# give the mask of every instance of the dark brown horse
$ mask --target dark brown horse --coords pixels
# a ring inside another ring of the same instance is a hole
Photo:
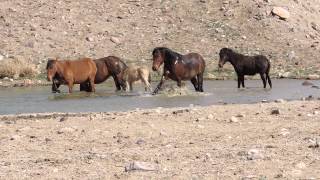
[[[184,55],[182,55],[169,49],[165,47],[157,47],[152,51],[153,59],[153,65],[152,67],[153,71],[158,71],[161,65],[164,64],[163,74],[160,82],[154,91],[153,94],[157,93],[163,84],[165,80],[169,78],[177,82],[177,86],[181,87],[181,81],[186,80],[191,80],[192,83],[196,91],[203,92],[203,75],[205,68],[205,62],[203,58],[200,54],[195,53],[191,53]]]
[[[266,79],[268,82],[271,89],[272,87],[272,83],[269,75],[270,67],[270,62],[266,57],[261,55],[251,56],[247,56],[237,53],[232,50],[228,48],[222,48],[219,54],[220,58],[219,63],[219,68],[222,68],[223,66],[226,62],[230,62],[234,68],[237,74],[238,78],[238,88],[240,88],[240,84],[242,84],[242,87],[245,87],[244,82],[244,76],[247,75],[254,75],[258,73],[259,73],[263,82],[263,85],[265,89],[266,87]]]
[[[48,60],[46,70],[47,68],[47,77],[48,81],[52,81],[53,82],[52,87],[52,92],[60,92],[58,89],[61,84],[65,84],[68,85],[69,89],[69,93],[71,93],[74,84],[87,83],[89,83],[91,88],[90,91],[94,92],[95,90],[94,80],[97,70],[96,66],[93,60],[89,58],[84,58],[75,61],[65,60],[61,61],[55,60]]]
[[[103,82],[109,78],[111,76],[113,77],[116,87],[117,90],[121,90],[121,87],[124,91],[126,89],[126,85],[122,77],[121,78],[122,73],[126,68],[127,70],[127,65],[117,57],[113,56],[110,56],[106,57],[94,60],[95,63],[97,68],[97,72],[95,78],[95,84],[99,84]],[[90,91],[90,84],[88,83],[84,83],[80,84],[80,91]]]

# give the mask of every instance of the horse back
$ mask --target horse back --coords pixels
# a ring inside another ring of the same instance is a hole
[[[73,77],[68,77],[73,79],[74,83],[81,83],[88,80],[90,76],[91,77],[96,75],[97,69],[96,65],[92,59],[88,58],[84,58],[82,59],[73,61],[67,60],[65,64],[65,76],[71,76]]]

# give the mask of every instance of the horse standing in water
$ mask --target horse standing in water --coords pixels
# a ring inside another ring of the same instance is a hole
[[[270,67],[270,62],[266,57],[261,55],[251,56],[246,56],[235,52],[231,49],[227,48],[222,48],[219,53],[220,59],[218,65],[221,69],[226,62],[230,62],[234,68],[237,74],[238,78],[238,88],[240,88],[240,84],[242,84],[242,87],[245,87],[244,82],[244,76],[247,75],[254,75],[258,73],[259,73],[263,82],[263,85],[265,89],[266,87],[266,79],[271,89],[272,87],[272,83],[269,75]]]
[[[151,78],[150,73],[148,68],[143,66],[142,67],[134,66],[130,66],[125,70],[124,69],[123,74],[121,74],[122,78],[122,79],[126,84],[126,90],[128,91],[132,91],[133,89],[133,83],[137,81],[141,81],[145,86],[145,91],[150,90],[148,91],[152,91],[151,85],[150,84]]]
[[[72,89],[74,84],[89,83],[91,89],[89,90],[93,92],[95,91],[95,87],[94,80],[96,75],[97,69],[95,64],[93,60],[89,58],[85,58],[78,60],[74,61],[66,60],[58,61],[57,59],[55,60],[48,60],[46,68],[47,70],[47,80],[53,82],[52,87],[52,92],[60,92],[58,89],[61,84],[65,84],[68,85],[69,89],[69,93],[72,93]]]
[[[184,55],[182,55],[169,49],[165,47],[157,47],[152,51],[153,59],[153,65],[152,67],[153,71],[158,71],[161,65],[164,64],[163,73],[162,77],[160,82],[152,94],[156,94],[162,86],[165,80],[169,78],[177,82],[177,86],[181,87],[181,81],[187,80],[191,80],[192,83],[196,91],[203,92],[203,76],[205,68],[205,62],[203,58],[200,54],[196,53],[191,53]]]
[[[126,64],[119,58],[114,56],[110,56],[106,57],[94,60],[95,63],[97,68],[97,72],[94,80],[95,84],[99,84],[105,81],[111,76],[113,77],[116,87],[117,90],[121,90],[121,87],[124,91],[126,87],[126,85],[124,81],[123,83],[122,76],[122,72],[128,68]],[[80,86],[80,91],[90,91],[91,88],[89,83],[81,83]]]

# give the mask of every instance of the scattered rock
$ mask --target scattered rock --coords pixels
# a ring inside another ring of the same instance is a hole
[[[229,122],[234,123],[235,123],[239,122],[238,118],[237,118],[234,116],[232,116],[229,121]]]
[[[280,114],[280,110],[278,109],[274,109],[272,110],[271,111],[271,115],[279,115]]]
[[[76,131],[76,129],[69,127],[65,127],[56,132],[59,134],[68,133],[72,133]]]
[[[120,44],[120,42],[119,38],[115,37],[111,37],[110,39],[113,43],[118,44]]]
[[[301,163],[298,163],[294,166],[297,168],[301,169],[305,169],[306,168],[306,164],[303,162],[299,162]]]
[[[318,139],[309,139],[309,140],[311,144],[312,145],[307,146],[310,148],[319,148],[320,146],[320,140]]]
[[[138,139],[136,142],[136,144],[140,145],[145,144],[145,141],[142,139]]]
[[[280,135],[285,136],[289,135],[290,133],[288,129],[284,128],[282,128],[280,132]]]
[[[273,7],[272,12],[273,15],[276,15],[280,17],[280,19],[283,19],[284,20],[289,18],[290,16],[290,15],[289,11],[281,7]]]
[[[0,61],[4,59],[4,57],[1,53],[0,56]]]
[[[284,103],[286,101],[283,99],[278,99],[274,101],[277,103]]]
[[[320,79],[320,75],[316,74],[312,74],[308,75],[307,79],[311,80],[315,80]]]
[[[134,171],[136,170],[141,171],[157,171],[159,169],[158,165],[146,162],[143,162],[135,161],[131,163],[125,167],[125,172]]]
[[[63,122],[67,120],[69,118],[65,117],[61,117],[63,118],[60,118],[59,122]]]
[[[246,116],[243,114],[237,114],[236,117],[240,118],[244,118]]]
[[[211,114],[209,114],[207,118],[207,119],[211,120],[215,117]]]
[[[292,73],[290,72],[286,72],[282,73],[279,73],[279,77],[282,78],[288,78],[292,76]]]
[[[310,86],[315,85],[313,83],[307,80],[306,80],[301,84],[304,86]]]
[[[90,42],[94,41],[93,40],[93,38],[91,37],[86,37],[86,40]]]
[[[250,160],[263,159],[264,157],[262,153],[257,149],[250,149],[247,153],[247,159]]]

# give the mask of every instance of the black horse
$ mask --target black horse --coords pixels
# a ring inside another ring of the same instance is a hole
[[[245,87],[244,82],[244,76],[247,75],[254,75],[258,73],[259,73],[263,82],[264,88],[266,88],[266,79],[268,82],[271,89],[272,87],[272,83],[269,75],[270,67],[270,62],[266,57],[262,55],[250,56],[246,56],[235,52],[231,49],[227,48],[222,48],[219,54],[220,58],[219,63],[219,68],[222,68],[223,66],[226,62],[230,62],[234,68],[237,74],[238,78],[238,88],[240,88],[240,84],[242,84],[242,87]]]
[[[160,82],[154,91],[153,94],[157,93],[163,84],[165,80],[169,78],[177,82],[177,86],[181,87],[181,80],[191,80],[192,83],[196,91],[203,92],[203,75],[205,68],[205,62],[203,58],[200,54],[196,53],[191,53],[184,55],[182,55],[169,49],[165,47],[157,47],[152,51],[153,59],[153,65],[152,67],[153,71],[158,71],[161,65],[164,64],[163,74]]]

